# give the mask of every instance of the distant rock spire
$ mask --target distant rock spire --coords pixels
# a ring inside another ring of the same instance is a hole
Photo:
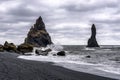
[[[91,29],[91,33],[92,33],[90,38],[89,38],[87,47],[99,47],[99,46],[96,39],[96,28],[94,24],[93,24]]]
[[[52,44],[51,38],[45,28],[45,25],[43,21],[41,15],[36,21],[34,25],[34,27],[33,25],[28,33],[27,38],[26,38],[24,43],[28,43],[31,44],[36,47],[45,47],[49,44]]]

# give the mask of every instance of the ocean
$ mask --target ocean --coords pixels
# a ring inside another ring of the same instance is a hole
[[[99,47],[101,48],[86,48],[86,46],[84,45],[64,45],[62,46],[58,45],[60,46],[56,45],[58,46],[54,46],[53,51],[48,54],[50,55],[46,56],[39,56],[35,55],[34,51],[32,54],[34,55],[30,56],[19,56],[18,58],[26,59],[29,60],[33,60],[45,62],[52,62],[55,64],[53,65],[61,66],[65,68],[77,71],[93,74],[101,76],[113,78],[118,79],[120,80],[120,46],[118,45],[103,45]],[[61,50],[64,50],[66,52],[66,56],[62,57],[64,56],[54,56],[52,55],[56,53]]]

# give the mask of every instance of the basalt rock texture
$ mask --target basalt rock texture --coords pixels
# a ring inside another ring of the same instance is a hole
[[[3,52],[4,50],[4,46],[0,44],[0,52]]]
[[[88,43],[87,47],[99,47],[99,46],[96,39],[96,28],[94,24],[93,23],[91,30],[92,35],[91,36],[89,40],[88,39]]]
[[[23,54],[26,53],[34,51],[33,50],[33,46],[31,44],[25,43],[26,44],[22,44],[17,47],[17,50]]]
[[[45,28],[45,25],[41,17],[40,17],[35,21],[37,22],[33,25],[28,33],[27,38],[26,38],[24,43],[27,43],[33,45],[35,47],[45,47],[49,44],[52,44],[51,38]]]
[[[10,52],[17,52],[17,49],[14,43],[9,43],[6,41],[5,40],[4,46],[4,50]]]
[[[56,54],[59,56],[65,56],[65,51],[61,51]]]

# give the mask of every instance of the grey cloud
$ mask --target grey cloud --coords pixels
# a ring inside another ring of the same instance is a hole
[[[109,0],[106,0],[106,2],[100,3],[98,2],[94,4],[87,4],[87,1],[85,5],[81,4],[77,4],[74,3],[70,4],[69,2],[58,6],[50,7],[49,5],[53,3],[43,3],[39,0],[38,1],[28,0],[19,0],[20,2],[20,4],[12,8],[6,10],[8,11],[4,12],[4,10],[2,14],[0,17],[0,32],[4,34],[2,35],[1,33],[0,38],[4,38],[12,41],[16,38],[16,40],[21,39],[18,41],[22,42],[27,33],[29,29],[35,21],[36,18],[40,16],[42,16],[45,23],[48,31],[52,36],[52,37],[56,39],[60,36],[65,36],[62,38],[68,39],[73,38],[77,39],[76,42],[77,43],[82,44],[83,41],[84,43],[83,39],[87,41],[87,39],[90,35],[90,28],[92,23],[95,23],[97,28],[98,35],[97,35],[99,40],[102,42],[104,37],[108,38],[112,38],[113,40],[117,40],[120,38],[118,35],[120,30],[119,25],[120,27],[120,19],[118,18],[112,18],[107,20],[95,19],[92,17],[91,16],[95,14],[101,13],[105,13],[105,11],[104,9],[108,8],[112,8],[113,10],[114,11],[109,11],[109,13],[113,13],[109,16],[119,15],[119,11],[117,14],[113,14],[119,10],[119,5],[120,1],[116,2],[109,2]],[[69,24],[60,29],[55,25],[59,25],[58,26],[63,23],[72,23],[74,24],[75,22],[80,23],[78,22],[88,24],[87,28],[83,27],[84,28],[80,28],[83,26],[69,25]],[[116,36],[110,35],[105,35],[102,33],[101,32],[105,33],[104,29],[105,30],[107,34],[114,33],[116,34]],[[15,25],[17,24],[21,24],[21,22],[25,23],[29,23],[30,24],[19,25]],[[8,0],[0,0],[0,3],[6,2],[7,1],[8,3]],[[28,6],[32,7],[32,9],[30,8],[28,8]],[[1,7],[0,10],[2,10]],[[105,29],[110,29],[108,30]],[[75,2],[77,3],[77,1]],[[95,17],[97,17],[96,15]],[[64,42],[63,40],[62,42]],[[14,1],[15,3],[15,0]],[[16,1],[17,3],[17,0]],[[64,3],[64,0],[63,1]]]
[[[120,19],[115,19],[103,20],[97,20],[93,19],[89,21],[91,21],[92,22],[99,23],[108,24],[112,24],[110,25],[115,24],[119,25],[120,23]]]
[[[91,12],[102,9],[109,8],[115,8],[119,6],[119,4],[117,3],[107,3],[106,5],[105,1],[103,4],[95,3],[97,4],[90,5],[86,3],[87,4],[80,4],[76,5],[76,4],[69,5],[65,5],[60,8],[65,8],[66,10],[71,12],[71,11],[75,12],[79,12],[82,13],[83,11],[83,13],[91,11],[89,12]]]
[[[32,10],[26,7],[28,6],[24,4],[20,4],[20,5],[16,7],[9,10],[7,14],[10,15],[16,16],[20,17],[18,16],[23,17],[31,17],[32,15],[32,17],[37,15],[39,13],[37,13]]]
[[[0,0],[0,4],[1,3],[9,1],[14,1],[12,0]]]

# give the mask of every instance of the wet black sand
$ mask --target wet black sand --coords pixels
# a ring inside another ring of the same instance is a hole
[[[80,72],[75,71],[71,70],[58,66],[54,65],[54,63],[43,62],[35,61],[31,61],[20,59],[17,58],[17,56],[20,56],[14,53],[10,53],[4,52],[5,53],[0,53],[0,80],[114,80],[116,79],[112,79],[99,76],[86,73]]]

